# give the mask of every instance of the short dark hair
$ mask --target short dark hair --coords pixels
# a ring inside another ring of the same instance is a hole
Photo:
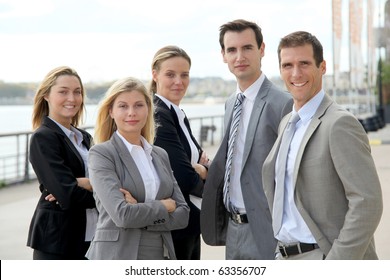
[[[307,44],[311,45],[313,49],[313,54],[317,67],[319,67],[321,63],[324,59],[323,58],[323,48],[320,42],[315,36],[308,32],[304,31],[297,31],[287,35],[281,39],[278,48],[277,53],[278,51],[279,66],[280,68],[281,60],[281,56],[280,58],[281,50],[284,48],[303,46]]]
[[[224,36],[227,31],[240,32],[250,28],[254,31],[258,48],[260,48],[263,42],[263,36],[261,30],[261,29],[256,23],[248,21],[242,19],[239,19],[223,24],[220,28],[219,42],[222,50],[224,50],[225,46],[224,45]]]

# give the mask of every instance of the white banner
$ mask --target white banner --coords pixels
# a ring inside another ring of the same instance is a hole
[[[363,88],[364,80],[364,69],[365,67],[363,63],[362,52],[361,48],[362,28],[363,11],[362,6],[362,0],[349,0],[349,18],[350,50],[350,87],[354,90]]]
[[[334,88],[337,88],[337,82],[339,81],[340,73],[340,56],[341,52],[342,32],[342,0],[332,0],[332,24],[333,46],[333,84]]]

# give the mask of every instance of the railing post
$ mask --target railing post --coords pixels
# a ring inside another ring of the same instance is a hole
[[[25,158],[24,175],[24,180],[25,182],[29,181],[30,177],[29,176],[29,133],[25,133],[26,137],[25,154]]]

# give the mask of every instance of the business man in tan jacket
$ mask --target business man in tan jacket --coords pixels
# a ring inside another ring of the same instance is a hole
[[[377,259],[373,237],[380,220],[383,209],[381,187],[371,153],[367,136],[362,126],[354,116],[331,100],[322,89],[322,77],[326,71],[326,63],[323,58],[323,49],[316,37],[306,32],[294,32],[281,39],[278,49],[279,63],[281,76],[294,99],[293,111],[282,120],[279,129],[279,135],[263,167],[263,186],[273,217],[274,234],[278,242],[276,253],[276,259]],[[300,117],[295,127],[295,133],[288,148],[287,164],[282,164],[281,141],[288,123],[297,113]],[[279,185],[283,196],[279,203],[277,192]],[[281,223],[277,223],[277,211],[280,210]],[[278,172],[283,174],[284,179],[278,176]],[[279,172],[285,165],[285,171]]]

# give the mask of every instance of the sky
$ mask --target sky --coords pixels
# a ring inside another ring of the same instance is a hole
[[[332,31],[331,0],[173,0],[167,1],[154,0],[0,0],[0,81],[9,82],[39,82],[52,68],[62,65],[68,65],[78,72],[84,82],[105,82],[128,76],[132,76],[148,81],[151,76],[150,66],[153,56],[157,50],[166,45],[176,45],[184,49],[192,58],[191,77],[220,77],[224,79],[235,79],[228,70],[227,65],[223,63],[218,40],[220,26],[226,22],[240,18],[256,22],[262,28],[265,46],[265,56],[262,61],[262,70],[269,77],[279,76],[277,52],[277,46],[281,38],[291,32],[302,30],[311,32],[322,42],[324,49],[324,56],[328,66],[328,73],[332,73]],[[345,53],[348,43],[343,42],[341,58],[349,57]],[[348,70],[348,61],[344,59],[341,65],[341,70]],[[375,7],[379,9],[386,0],[375,0]],[[380,25],[379,21],[374,26]],[[347,26],[343,32],[347,32]]]

